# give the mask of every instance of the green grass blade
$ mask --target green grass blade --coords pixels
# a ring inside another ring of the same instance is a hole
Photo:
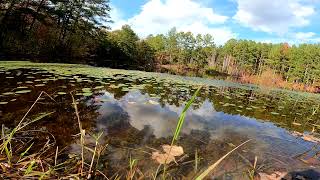
[[[32,143],[24,152],[20,154],[20,160],[17,162],[20,162],[21,158],[23,158],[26,153],[28,152],[33,145],[35,143]]]
[[[25,172],[25,176],[26,175],[32,172],[35,164],[37,162],[34,160],[32,161],[31,161],[30,165],[28,167]]]
[[[42,115],[42,113],[34,119],[24,125],[20,127],[18,127],[17,131],[22,129],[31,124],[32,123],[33,123],[42,119],[54,113],[55,112],[51,112],[47,113],[43,113]]]
[[[184,122],[185,121],[186,113],[190,107],[193,103],[196,98],[202,87],[199,87],[192,97],[187,103],[182,112],[179,118],[178,123],[176,127],[175,131],[171,144],[172,146],[174,143],[174,141],[178,140],[180,132],[181,132],[181,129]]]
[[[241,144],[236,147],[230,151],[222,157],[212,165],[199,175],[195,180],[200,180],[204,179],[207,175],[209,175],[211,171],[217,167],[223,160],[233,152],[242,146],[252,140],[250,139]]]

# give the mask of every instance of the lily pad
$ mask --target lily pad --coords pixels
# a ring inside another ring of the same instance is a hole
[[[94,94],[91,92],[85,92],[81,95],[88,97],[88,96],[92,96]]]
[[[23,90],[19,91],[14,92],[17,94],[21,94],[30,93],[32,91],[30,90]]]
[[[82,91],[85,92],[91,92],[91,88],[83,88]]]
[[[103,86],[98,86],[94,88],[95,90],[102,89],[105,87]]]
[[[20,86],[16,88],[19,89],[24,89],[29,87],[24,86]]]
[[[44,84],[37,84],[34,86],[38,87],[42,87],[46,85]]]
[[[2,93],[2,95],[14,95],[16,93],[12,92],[4,92],[6,93]]]

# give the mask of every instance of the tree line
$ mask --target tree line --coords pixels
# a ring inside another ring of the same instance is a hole
[[[280,75],[285,81],[301,83],[308,85],[320,84],[320,44],[304,44],[291,46],[287,43],[283,43],[277,44],[257,42],[250,40],[240,40],[232,39],[228,41],[223,45],[219,46],[215,45],[213,37],[209,34],[196,36],[189,32],[178,32],[174,28],[166,34],[161,34],[155,36],[151,35],[146,38],[147,43],[155,50],[155,57],[160,64],[177,64],[193,66],[201,69],[208,68],[233,75],[240,76],[245,74],[252,75],[261,75],[264,71],[271,70]]]
[[[213,36],[209,34],[201,35],[195,35],[190,32],[178,32],[174,27],[166,34],[150,35],[145,38],[140,38],[127,24],[118,30],[111,31],[106,25],[112,22],[109,15],[110,9],[109,0],[0,0],[0,56],[2,60],[14,59],[18,60],[25,59],[42,62],[86,63],[99,66],[105,66],[114,68],[135,69],[147,71],[156,71],[163,66],[167,65],[178,66],[200,70],[210,69],[236,76],[253,75],[258,76],[271,69],[275,73],[279,74],[284,81],[302,83],[306,85],[320,85],[320,44],[312,44],[290,45],[286,43],[276,44],[256,42],[249,40],[241,40],[231,39],[223,45],[216,45]]]
[[[25,59],[42,62],[88,63],[103,66],[132,69],[149,70],[153,70],[153,52],[148,45],[135,34],[129,26],[124,26],[122,30],[110,32],[108,25],[111,21],[109,14],[110,11],[109,0],[0,0],[0,56],[2,60],[6,60],[10,59],[19,60]]]

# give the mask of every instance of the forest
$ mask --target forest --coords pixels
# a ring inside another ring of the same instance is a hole
[[[308,44],[290,45],[284,42],[279,44],[265,43],[248,40],[231,39],[223,45],[216,45],[213,36],[209,34],[202,35],[189,32],[178,32],[174,27],[165,34],[151,35],[147,37],[139,37],[129,25],[124,25],[120,30],[111,30],[108,26],[112,21],[109,15],[111,9],[108,0],[85,0],[81,1],[45,0],[36,1],[24,0],[5,0],[0,2],[0,60],[29,60],[37,62],[49,62],[82,63],[91,65],[125,69],[134,69],[146,71],[159,71],[163,68],[168,68],[174,71],[197,71],[205,72],[212,71],[222,73],[240,78],[243,82],[258,83],[254,79],[261,77],[269,79],[270,75],[279,82],[284,83],[299,84],[304,89],[308,87],[318,87],[320,83],[320,44]]]

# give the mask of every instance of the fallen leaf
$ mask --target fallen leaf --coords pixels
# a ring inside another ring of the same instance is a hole
[[[175,157],[180,156],[184,154],[183,148],[180,146],[176,146],[164,145],[162,146],[164,153],[162,153],[158,151],[153,152],[152,155],[152,159],[156,161],[160,164],[168,164],[174,161],[175,161]]]
[[[165,153],[168,154],[169,154],[175,157],[178,156],[180,156],[184,154],[183,148],[180,146],[176,146],[172,145],[174,146],[167,145],[163,145],[162,147]]]
[[[175,160],[174,156],[170,155],[165,153],[165,154],[160,153],[157,151],[155,152],[153,152],[152,155],[152,159],[156,161],[160,164],[168,164],[174,161],[175,161]]]
[[[306,134],[297,132],[296,131],[292,133],[294,136],[301,137],[303,140],[316,143],[320,143],[320,139],[310,134]]]
[[[277,171],[269,175],[265,173],[259,173],[260,179],[261,180],[280,180],[288,173],[284,172],[281,172]]]
[[[305,134],[305,135],[302,136],[302,140],[303,138],[304,140],[316,143],[319,143],[320,141],[320,139],[315,137],[314,136]]]

